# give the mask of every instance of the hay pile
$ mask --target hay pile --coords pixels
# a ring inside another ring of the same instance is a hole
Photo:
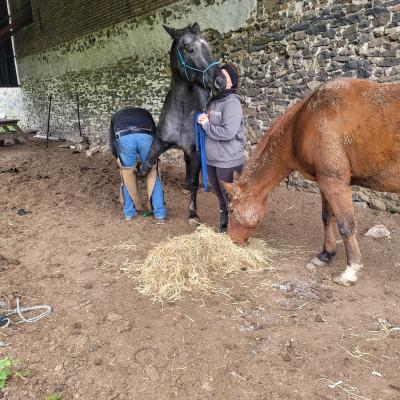
[[[137,280],[139,292],[147,296],[151,296],[155,301],[172,301],[182,298],[183,293],[197,290],[207,293],[224,290],[213,283],[213,278],[221,277],[244,270],[253,271],[272,269],[272,257],[278,252],[259,239],[251,239],[248,245],[244,247],[235,245],[227,235],[217,233],[204,225],[200,225],[194,233],[178,236],[159,243],[148,255],[145,260],[139,261],[125,265],[122,269],[130,274]]]

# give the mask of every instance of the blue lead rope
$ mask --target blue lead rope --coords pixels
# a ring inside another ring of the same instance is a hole
[[[200,113],[196,113],[194,124],[195,137],[196,145],[196,151],[200,151],[201,163],[201,167],[203,179],[204,188],[205,192],[208,192],[208,183],[207,168],[206,159],[205,136],[205,132],[202,126],[198,122],[199,117],[202,113],[198,112]]]

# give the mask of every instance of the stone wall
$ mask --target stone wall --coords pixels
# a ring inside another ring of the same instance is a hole
[[[251,150],[275,119],[282,115],[288,107],[327,80],[339,77],[349,77],[366,78],[379,82],[400,82],[400,2],[379,0],[354,0],[347,1],[258,1],[256,9],[243,28],[238,31],[222,35],[215,31],[211,32],[210,39],[215,49],[224,57],[237,63],[243,75],[241,90],[245,105],[248,148]],[[353,197],[356,205],[361,206],[367,205],[376,210],[387,210],[391,212],[400,212],[400,196],[390,193],[381,193],[354,186]],[[306,180],[297,172],[291,175],[287,181],[291,186],[301,190],[320,192],[314,182]]]
[[[322,82],[337,77],[350,77],[367,78],[380,82],[400,81],[400,4],[398,0],[314,1],[258,1],[256,8],[244,27],[237,31],[222,35],[214,32],[212,43],[217,53],[236,62],[240,67],[243,76],[242,91],[246,106],[247,138],[251,144],[257,143],[260,137],[271,124],[278,117],[295,101],[303,97]]]
[[[388,211],[394,213],[400,213],[400,195],[392,193],[378,192],[364,188],[364,187],[353,186],[353,201],[356,206],[362,208],[367,207],[367,206],[375,210],[382,211]],[[286,184],[297,190],[319,193],[319,188],[314,182],[304,179],[297,170],[289,176],[285,181]]]
[[[76,93],[80,95],[82,127],[93,143],[105,141],[110,114],[114,109],[130,104],[141,105],[149,109],[157,119],[169,82],[168,51],[171,43],[168,35],[163,31],[162,24],[178,27],[198,21],[205,31],[205,37],[212,43],[214,54],[222,60],[230,60],[237,64],[242,74],[241,91],[245,106],[247,143],[247,151],[251,150],[275,119],[281,115],[291,104],[325,81],[338,76],[366,78],[381,82],[400,81],[400,4],[398,0],[315,0],[305,1],[283,0],[184,0],[160,9],[144,16],[135,17],[106,28],[80,36],[44,51],[18,58],[27,124],[43,131],[47,122],[48,95],[53,94],[51,133],[61,137],[76,137],[78,133],[76,111]],[[400,202],[397,196],[357,190],[354,199],[366,201],[375,208],[386,208],[399,212]],[[299,188],[310,189],[311,183],[292,175],[289,182]]]

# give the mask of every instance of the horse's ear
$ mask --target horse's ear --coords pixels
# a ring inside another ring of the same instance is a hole
[[[234,182],[238,180],[240,177],[240,172],[238,171],[233,171],[233,180]]]
[[[234,190],[234,185],[231,183],[229,183],[221,181],[221,183],[227,193],[229,198],[231,198],[232,195]]]
[[[164,28],[172,38],[173,40],[177,40],[180,36],[180,31],[181,30],[177,29],[163,25]]]
[[[196,21],[191,27],[190,29],[192,33],[196,34],[200,34],[201,32],[201,30],[200,26]]]

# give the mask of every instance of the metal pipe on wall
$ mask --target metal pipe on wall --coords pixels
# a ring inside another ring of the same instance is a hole
[[[52,94],[50,94],[49,99],[48,117],[47,129],[46,140],[46,148],[48,148],[49,142],[49,136],[50,124],[51,108],[52,98]]]

